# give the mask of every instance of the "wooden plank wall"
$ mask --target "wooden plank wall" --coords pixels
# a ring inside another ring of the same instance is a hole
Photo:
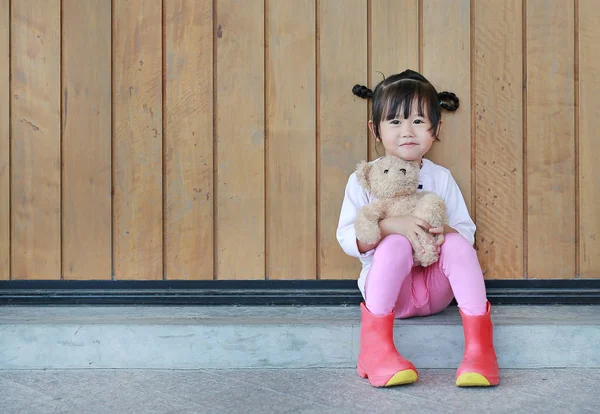
[[[576,243],[578,260],[576,263],[579,276],[583,278],[598,278],[600,273],[600,215],[597,203],[600,198],[600,175],[595,173],[594,166],[598,161],[597,155],[600,154],[600,141],[597,137],[600,126],[600,108],[594,100],[600,93],[600,80],[597,75],[600,71],[600,51],[597,46],[600,35],[600,16],[597,3],[593,0],[579,0],[578,7],[576,11],[577,25],[577,52],[576,68],[580,81],[575,83],[576,111],[575,125],[577,184],[579,205],[576,211],[578,222]]]
[[[111,135],[111,10],[109,2],[92,0],[63,0],[62,49],[62,156],[63,160],[62,175],[62,267],[64,279],[111,279],[111,273]],[[95,15],[95,20],[80,19],[82,15]]]
[[[428,156],[453,171],[478,226],[476,246],[487,279],[553,279],[600,278],[600,180],[594,169],[600,146],[596,137],[600,115],[595,99],[600,93],[600,52],[600,5],[594,0],[344,0],[291,0],[0,0],[0,279],[168,279],[356,279],[360,263],[344,255],[336,242],[335,231],[346,180],[359,160],[382,154],[366,131],[370,105],[349,92],[355,83],[374,86],[384,77],[408,68],[419,70],[439,89],[455,92],[462,103],[457,113],[445,113],[442,135]]]
[[[215,273],[221,279],[265,279],[265,101],[264,96],[265,74],[265,5],[263,1],[241,2],[237,0],[220,0],[216,3],[215,76],[215,96],[216,104],[214,153],[216,161],[215,189],[217,204],[215,210]]]
[[[10,277],[10,165],[9,163],[10,157],[9,132],[10,128],[10,53],[10,15],[9,0],[0,0],[0,280],[7,279]]]
[[[523,169],[524,150],[523,105],[523,92],[526,86],[523,82],[523,8],[520,0],[501,1],[483,0],[477,2],[471,11],[474,31],[473,36],[472,107],[473,127],[473,142],[475,149],[472,153],[474,164],[472,185],[477,226],[476,241],[482,266],[488,278],[521,278],[525,275],[524,254],[524,178]]]
[[[10,96],[11,102],[10,115],[10,197],[11,203],[10,228],[11,274],[12,278],[35,279],[58,279],[62,277],[61,244],[61,168],[62,162],[61,151],[61,2],[57,0],[10,1],[11,15]]]

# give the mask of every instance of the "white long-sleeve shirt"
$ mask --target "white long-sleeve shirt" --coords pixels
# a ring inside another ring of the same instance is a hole
[[[419,191],[431,191],[442,197],[446,204],[448,217],[448,225],[456,230],[473,245],[476,227],[469,214],[462,194],[456,182],[448,169],[438,165],[427,159],[423,159],[423,163],[419,177]],[[349,178],[346,188],[336,234],[338,242],[346,254],[360,259],[362,266],[358,281],[359,288],[364,298],[364,289],[366,278],[372,263],[374,249],[361,254],[358,249],[354,225],[359,209],[376,198],[360,186],[354,172]]]

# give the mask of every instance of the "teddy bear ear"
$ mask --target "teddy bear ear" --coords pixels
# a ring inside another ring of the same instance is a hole
[[[371,166],[368,162],[363,160],[357,165],[356,174],[357,179],[361,187],[369,191],[370,187],[368,179],[368,176]]]

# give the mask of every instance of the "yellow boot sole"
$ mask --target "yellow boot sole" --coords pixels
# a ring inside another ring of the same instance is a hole
[[[472,372],[468,372],[460,375],[456,380],[456,385],[460,387],[475,387],[479,386],[482,387],[486,387],[491,386],[490,382],[486,378],[480,374]]]
[[[395,386],[408,384],[416,382],[418,377],[417,373],[411,369],[407,369],[409,370],[404,370],[396,373],[385,385],[385,387]]]

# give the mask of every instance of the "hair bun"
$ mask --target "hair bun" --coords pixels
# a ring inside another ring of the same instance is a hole
[[[440,102],[440,106],[444,109],[451,112],[456,111],[459,107],[459,99],[454,93],[445,91],[438,93],[438,98]]]
[[[368,99],[372,97],[373,95],[373,91],[365,86],[356,84],[352,89],[353,94],[354,94],[359,97],[364,99]]]

